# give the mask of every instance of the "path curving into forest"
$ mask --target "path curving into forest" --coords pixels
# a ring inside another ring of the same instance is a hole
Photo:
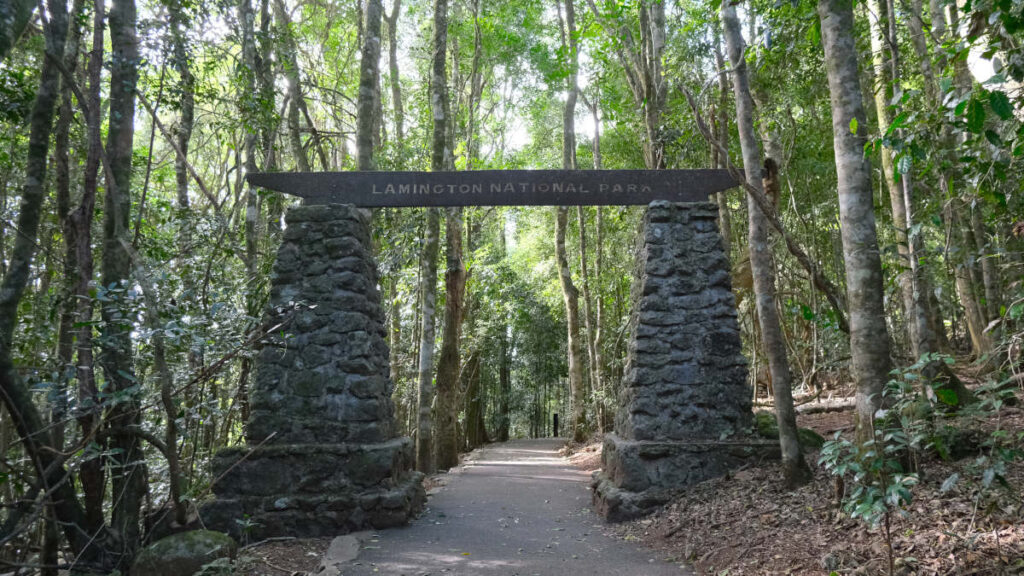
[[[538,439],[494,444],[475,452],[465,464],[448,476],[448,484],[430,498],[426,511],[407,527],[379,531],[363,540],[359,556],[341,570],[345,576],[377,575],[434,576],[444,575],[565,576],[653,576],[691,574],[677,564],[665,562],[662,554],[606,535],[608,526],[590,507],[589,474],[575,468],[557,452],[565,441],[556,439]]]

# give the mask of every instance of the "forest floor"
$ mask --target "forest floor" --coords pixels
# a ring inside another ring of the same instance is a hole
[[[883,527],[871,529],[842,511],[836,482],[818,462],[818,451],[805,454],[814,474],[812,482],[796,490],[783,489],[779,462],[766,462],[695,486],[652,516],[616,526],[616,533],[625,540],[642,542],[671,556],[689,561],[698,574],[816,574],[865,575],[888,574],[888,553]],[[922,479],[913,490],[913,502],[892,519],[891,530],[896,575],[973,575],[1024,574],[1024,463],[1019,458],[1004,470],[1005,487],[994,481],[988,490],[981,489],[983,451],[977,450],[951,462],[932,457],[922,462]],[[1002,408],[997,418],[954,423],[976,439],[986,438],[998,427],[1015,435],[1024,430],[1024,394],[1018,393],[1018,406]],[[798,425],[813,429],[826,438],[853,431],[852,411],[800,415]],[[594,454],[600,455],[600,443],[579,450],[571,457],[592,470]],[[943,484],[955,473],[960,480],[943,491]]]

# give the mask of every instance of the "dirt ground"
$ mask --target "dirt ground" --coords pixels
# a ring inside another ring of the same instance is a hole
[[[669,505],[649,517],[616,526],[616,533],[626,540],[640,540],[674,558],[689,561],[700,574],[848,574],[865,575],[888,574],[888,555],[882,528],[871,529],[840,511],[836,482],[819,464],[817,451],[806,455],[815,473],[812,483],[793,491],[781,488],[781,468],[773,461],[694,486]],[[1006,486],[980,491],[980,471],[976,454],[950,462],[934,458],[924,462],[921,482],[913,491],[913,502],[891,521],[896,574],[955,575],[1024,574],[1024,462],[1019,459],[1005,471]],[[800,416],[799,426],[813,428],[827,438],[853,430],[852,415],[849,411]],[[1024,410],[1018,407],[1004,408],[998,418],[972,423],[972,427],[989,434],[996,426],[1016,434],[1024,430]],[[950,490],[942,491],[942,484],[955,473],[961,478]]]
[[[253,544],[240,550],[238,560],[235,566],[235,574],[239,576],[292,576],[297,573],[302,574],[313,573],[317,568],[331,541],[331,537],[317,539],[276,539]]]

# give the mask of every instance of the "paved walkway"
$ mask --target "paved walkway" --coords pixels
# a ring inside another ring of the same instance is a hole
[[[653,576],[690,574],[678,565],[663,561],[663,554],[604,535],[608,527],[590,508],[589,474],[579,471],[557,453],[564,441],[553,439],[515,441],[487,446],[447,478],[450,482],[430,499],[425,513],[407,527],[382,531],[365,540],[358,557],[342,569],[343,576],[382,575],[426,576],[456,575],[551,576]]]

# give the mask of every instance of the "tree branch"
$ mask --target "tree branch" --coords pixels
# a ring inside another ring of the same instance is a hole
[[[842,332],[849,334],[849,326],[839,289],[821,271],[802,248],[785,229],[773,203],[769,201],[763,192],[748,184],[742,174],[730,160],[727,149],[714,137],[699,110],[692,94],[681,84],[676,87],[684,95],[695,117],[698,129],[709,144],[717,149],[728,171],[760,208],[772,226],[783,238],[789,251],[810,275],[816,287],[823,292],[836,314],[838,326]]]

